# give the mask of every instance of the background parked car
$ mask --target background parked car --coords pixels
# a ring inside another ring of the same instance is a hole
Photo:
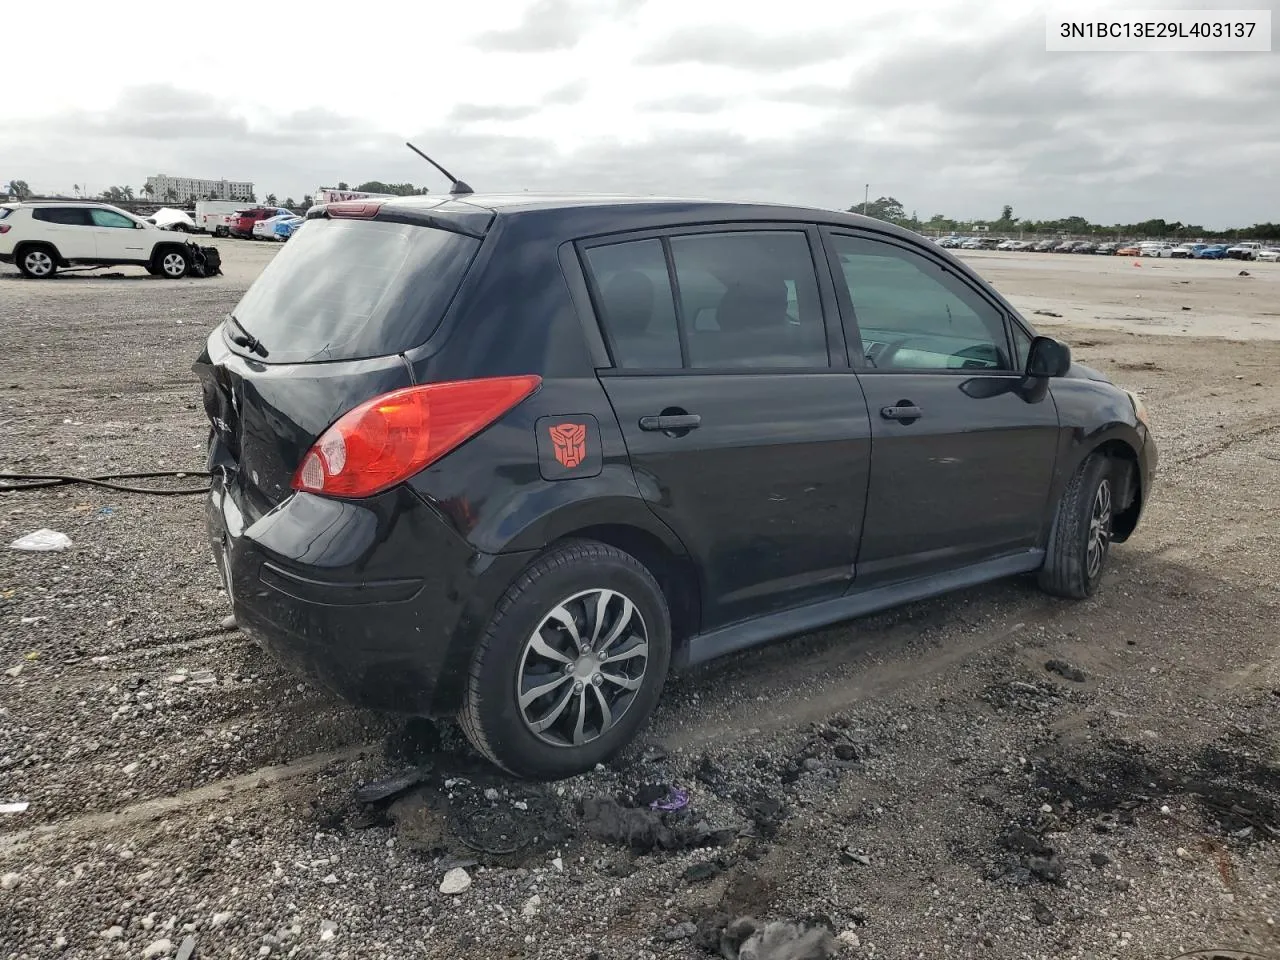
[[[1201,249],[1207,248],[1208,244],[1202,243],[1182,243],[1173,248],[1170,252],[1170,256],[1174,258],[1194,258],[1197,252]]]
[[[13,263],[26,278],[47,280],[63,267],[133,265],[145,267],[151,274],[178,280],[187,274],[190,254],[183,238],[111,205],[88,201],[12,203],[0,205],[0,262]]]
[[[1105,242],[1097,245],[1093,253],[1100,255],[1113,255],[1117,250],[1119,246],[1116,242]]]
[[[1257,259],[1258,254],[1262,248],[1262,244],[1258,242],[1242,242],[1226,248],[1226,256],[1233,259],[1252,260]]]
[[[275,216],[255,222],[252,229],[252,236],[257,239],[284,241],[288,239],[297,226],[304,222],[303,218],[290,213]]]
[[[163,230],[187,233],[198,233],[198,228],[192,217],[184,211],[171,208],[161,208],[149,217],[145,218],[147,222],[151,223]]]
[[[1078,254],[1093,254],[1096,250],[1096,244],[1091,241],[1078,241],[1073,247],[1071,252]]]
[[[1276,262],[1280,261],[1280,248],[1264,248],[1258,252],[1257,257],[1258,261]]]
[[[1222,259],[1226,257],[1227,246],[1223,244],[1214,244],[1206,246],[1199,250],[1194,254],[1194,258],[1199,259]]]
[[[1032,249],[1038,252],[1048,252],[1054,249],[1057,245],[1059,241],[1050,239],[1051,240],[1042,240],[1037,242],[1033,245]]]
[[[1174,247],[1172,243],[1157,241],[1149,241],[1139,244],[1140,255],[1144,257],[1171,258]]]
[[[1115,254],[1121,256],[1132,256],[1136,257],[1141,255],[1141,249],[1139,245],[1135,244],[1126,244],[1116,249]]]
[[[229,232],[232,236],[243,238],[253,238],[253,227],[258,221],[281,215],[292,216],[292,212],[286,209],[277,207],[251,207],[240,211],[230,219]]]

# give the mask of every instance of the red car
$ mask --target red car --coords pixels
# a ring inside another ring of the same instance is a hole
[[[254,207],[237,212],[229,218],[228,225],[229,231],[232,236],[252,239],[254,224],[258,221],[279,215],[292,213],[288,209],[276,207]]]

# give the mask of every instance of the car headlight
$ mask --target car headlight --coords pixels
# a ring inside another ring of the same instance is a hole
[[[1142,400],[1134,391],[1125,390],[1132,403],[1136,418],[1143,426],[1149,428],[1149,424],[1147,408]]]

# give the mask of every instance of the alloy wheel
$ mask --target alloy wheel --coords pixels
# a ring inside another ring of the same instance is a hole
[[[53,270],[54,264],[50,255],[45,250],[34,250],[24,255],[24,263],[27,269],[32,275],[40,277],[48,276]]]
[[[184,257],[180,254],[171,252],[163,256],[161,263],[161,267],[164,273],[170,277],[175,278],[181,277],[185,274],[187,265]]]
[[[1086,572],[1089,579],[1094,579],[1100,572],[1108,544],[1111,530],[1112,494],[1109,480],[1104,478],[1097,489],[1092,505],[1088,535],[1086,561]]]
[[[543,742],[557,747],[579,747],[597,739],[609,731],[630,708],[642,686],[648,664],[649,640],[645,621],[633,601],[618,591],[600,588],[579,592],[551,608],[525,643],[517,673],[516,694],[521,716],[527,728]]]

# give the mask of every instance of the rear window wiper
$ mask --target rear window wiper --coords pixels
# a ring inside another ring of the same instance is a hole
[[[268,350],[256,337],[249,332],[233,314],[227,313],[226,319],[239,333],[232,332],[229,337],[234,344],[243,347],[264,358],[268,356]]]

